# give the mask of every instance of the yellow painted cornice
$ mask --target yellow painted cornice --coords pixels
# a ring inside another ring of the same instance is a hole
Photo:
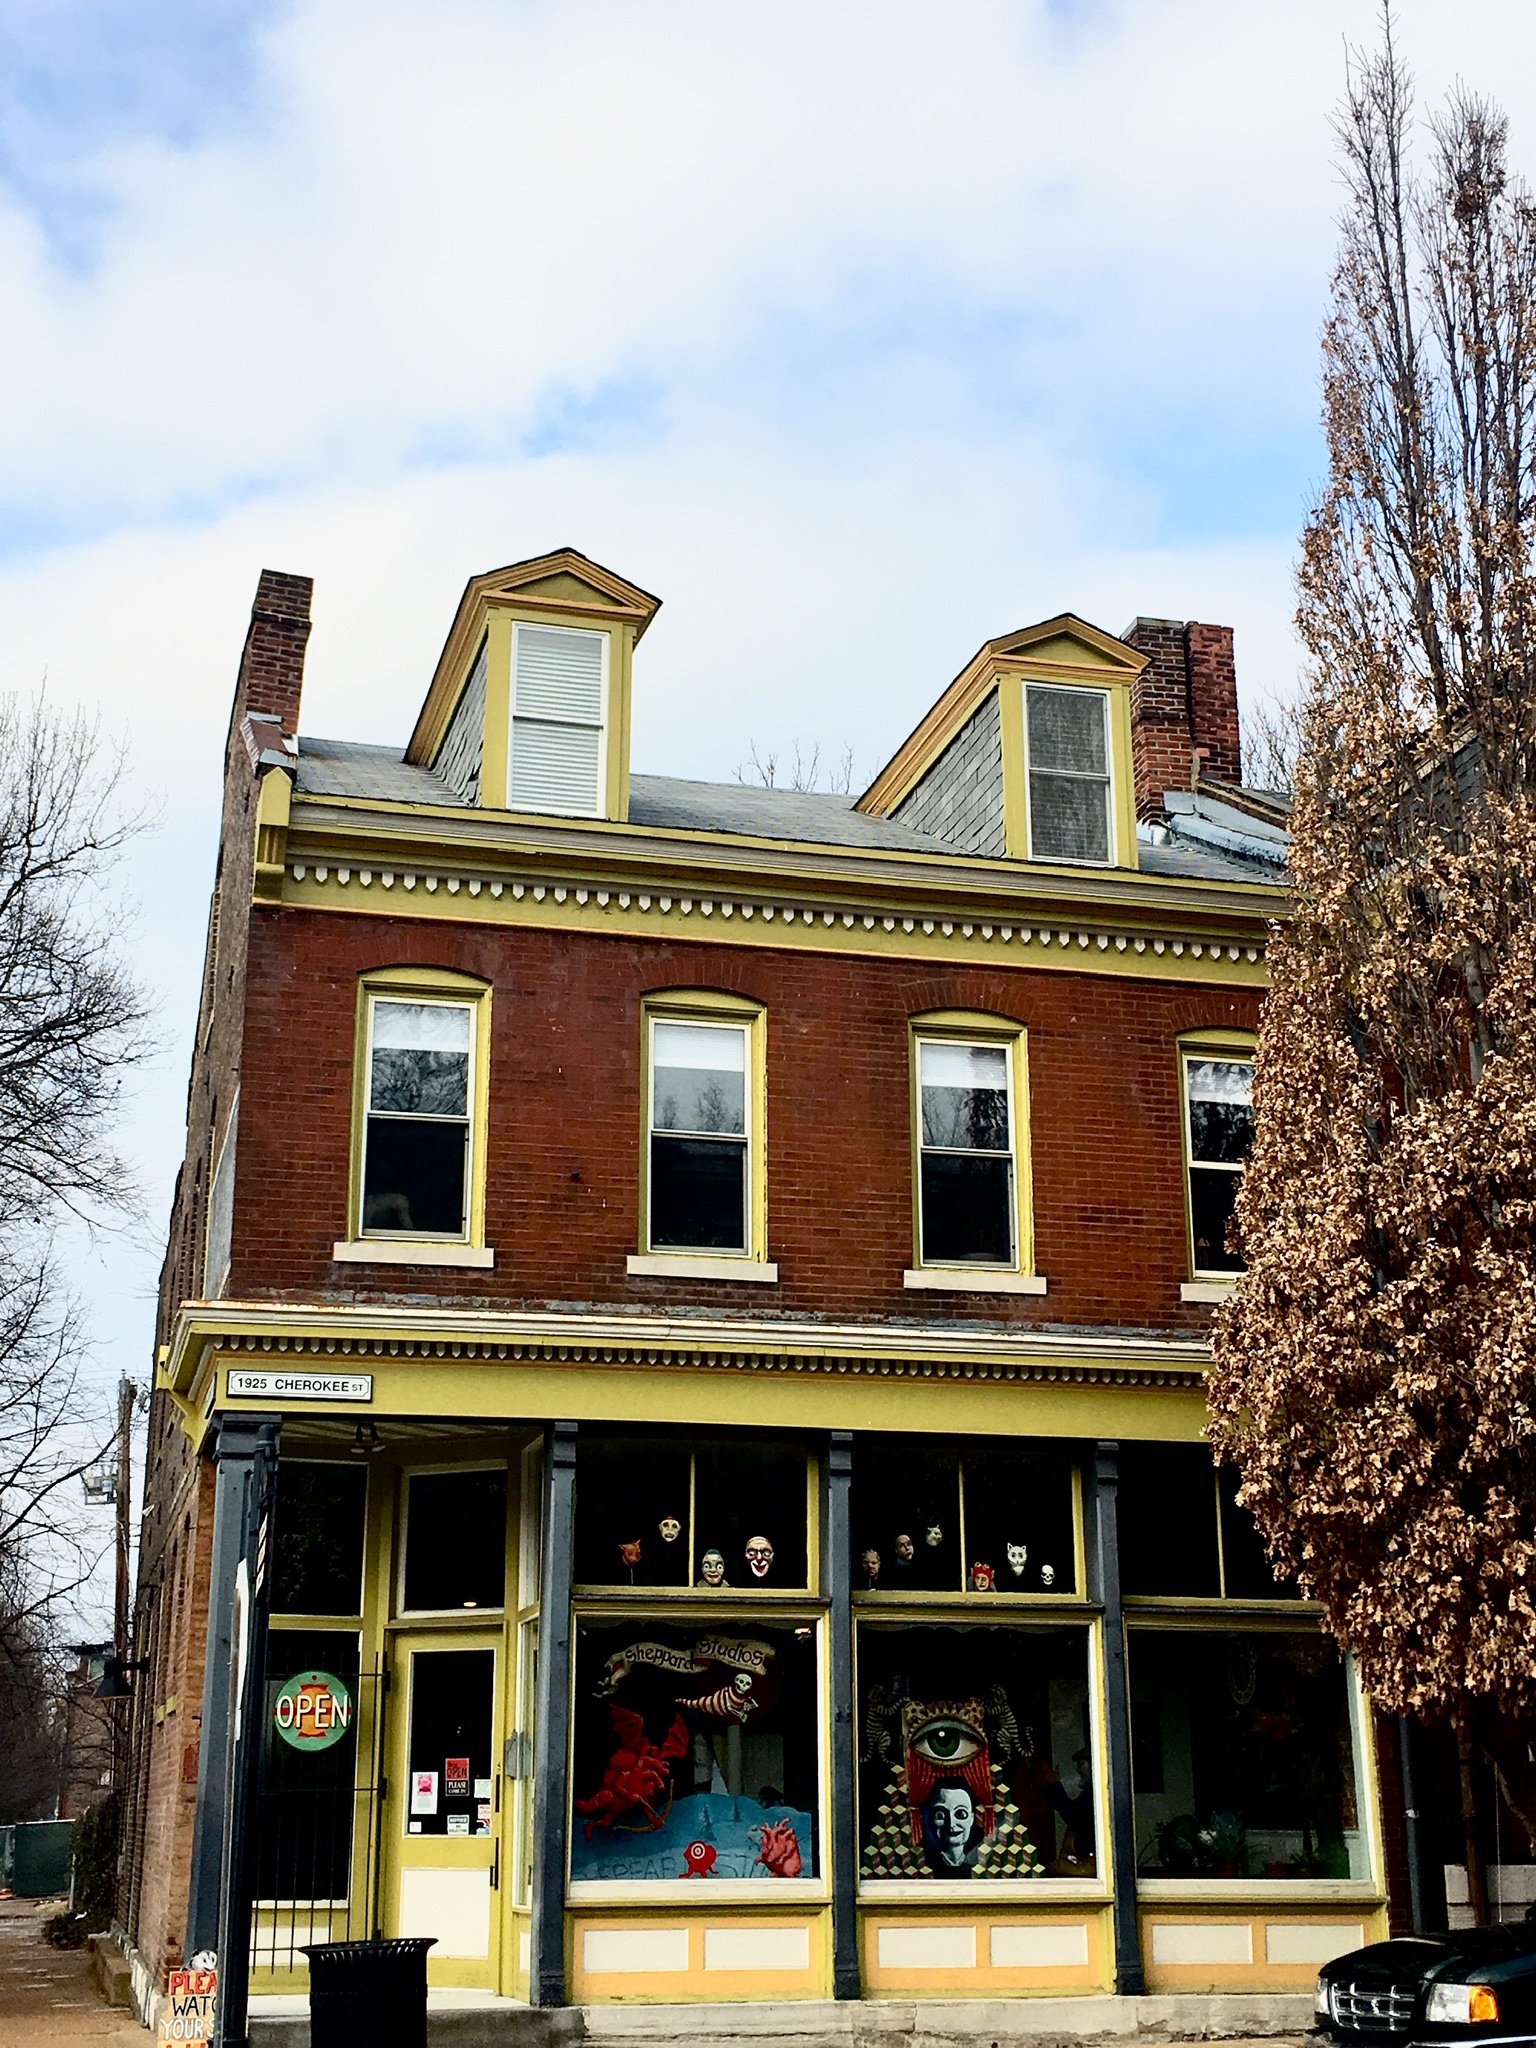
[[[367,1371],[368,1361],[493,1364],[549,1360],[611,1370],[785,1371],[937,1379],[1104,1381],[1114,1385],[1198,1387],[1209,1366],[1209,1344],[1193,1337],[999,1329],[955,1322],[898,1325],[664,1315],[617,1309],[570,1312],[420,1306],[193,1300],[178,1310],[159,1383],[185,1402],[202,1383],[211,1352],[228,1353],[230,1364],[286,1370]]]
[[[662,601],[569,547],[471,578],[462,595],[404,758],[412,763],[427,764],[434,760],[494,610],[509,607],[529,609],[573,624],[607,622],[630,626],[632,644],[638,643]]]
[[[1123,917],[1215,916],[1254,932],[1289,914],[1290,893],[1282,884],[1163,876],[1140,870],[1064,865],[902,849],[860,848],[600,820],[559,819],[370,799],[298,795],[289,834],[290,868],[301,857],[403,866],[434,863],[488,876],[537,867],[599,873],[617,886],[667,884],[742,893],[791,887],[824,893],[916,892],[932,903],[970,909],[984,904],[1014,917],[1095,912]]]
[[[1109,634],[1068,612],[984,643],[874,779],[853,808],[874,815],[889,816],[946,749],[1004,674],[1021,674],[1042,681],[1131,684],[1142,671],[1148,658]]]

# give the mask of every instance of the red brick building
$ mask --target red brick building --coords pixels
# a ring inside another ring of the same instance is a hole
[[[1269,921],[1283,913],[1284,806],[1243,786],[1231,632],[1143,618],[1119,639],[1069,615],[986,642],[859,799],[632,774],[628,712],[656,599],[570,550],[470,581],[404,750],[299,737],[308,582],[263,575],[238,680],[184,1163],[166,1263],[138,1619],[141,1684],[124,1934],[146,1999],[180,1958],[217,1950],[231,2013],[304,1990],[304,1943],[373,1933],[430,1935],[435,1986],[517,2003],[1294,1989],[1383,1924],[1387,1879],[1370,1727],[1350,1670],[1265,1566],[1251,1528],[1200,1445],[1207,1316],[1238,1270],[1225,1231],[1250,1127],[1249,1083]]]

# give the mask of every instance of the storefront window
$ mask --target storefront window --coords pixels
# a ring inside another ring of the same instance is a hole
[[[693,1624],[635,1619],[578,1625],[570,1847],[572,1881],[634,1882],[684,1878],[777,1880],[816,1876],[819,1868],[817,1775],[818,1663],[813,1625],[763,1626],[748,1617]]]
[[[1097,1869],[1087,1629],[861,1623],[858,1630],[860,1874],[865,1879],[1093,1878]]]
[[[576,1529],[576,1580],[582,1585],[770,1592],[807,1587],[809,1562],[807,1537],[808,1457],[801,1445],[719,1438],[706,1443],[615,1433],[581,1437],[578,1453]]]
[[[1360,1765],[1346,1667],[1335,1644],[1319,1634],[1137,1629],[1131,1635],[1129,1658],[1135,1815],[1139,1870],[1145,1875],[1172,1878],[1365,1879],[1371,1874],[1361,1814]]]
[[[255,1822],[256,1898],[269,1902],[347,1902],[356,1788],[359,1641],[355,1632],[273,1628],[268,1637]],[[291,1703],[306,1688],[312,1699],[325,1695],[325,1715],[296,1713]]]
[[[1119,1477],[1119,1544],[1123,1591],[1126,1595],[1178,1599],[1279,1600],[1299,1597],[1294,1582],[1276,1582],[1253,1518],[1237,1501],[1238,1475],[1230,1468],[1216,1468],[1205,1445],[1147,1444],[1121,1446]]]
[[[278,1467],[271,1611],[280,1614],[356,1616],[361,1610],[367,1471],[356,1466],[282,1459]]]
[[[1067,1454],[1050,1445],[972,1445],[932,1438],[866,1437],[856,1444],[853,1484],[854,1588],[869,1593],[1026,1594],[1070,1594],[1077,1591],[1071,1466]]]
[[[505,1467],[482,1470],[448,1470],[408,1476],[402,1610],[409,1612],[443,1612],[502,1607],[505,1596],[507,1533],[507,1475]]]

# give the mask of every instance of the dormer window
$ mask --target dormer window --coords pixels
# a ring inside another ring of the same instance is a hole
[[[1109,762],[1109,699],[1106,691],[1030,683],[1026,687],[1028,774],[1029,853],[1033,859],[1109,864],[1114,839]]]
[[[601,816],[604,802],[604,730],[607,696],[609,635],[601,632],[520,623],[514,628],[512,709],[508,779],[508,808],[581,816]]]

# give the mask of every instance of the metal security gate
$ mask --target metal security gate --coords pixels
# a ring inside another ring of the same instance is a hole
[[[278,1628],[269,1633],[260,1764],[252,1818],[253,1901],[251,1927],[251,1968],[269,1981],[306,1968],[303,1947],[313,1943],[366,1938],[379,1932],[379,1827],[383,1782],[383,1744],[388,1672],[382,1657],[360,1669],[356,1632]],[[277,1702],[284,1689],[317,1672],[342,1681],[353,1704],[349,1724],[338,1739],[309,1753],[283,1740],[277,1725]]]

